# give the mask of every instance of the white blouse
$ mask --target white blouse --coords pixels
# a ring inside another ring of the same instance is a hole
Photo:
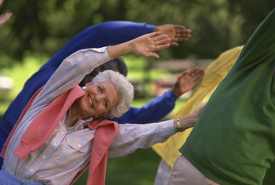
[[[4,158],[4,162],[3,169],[20,179],[24,182],[24,180],[31,180],[38,181],[47,185],[69,185],[77,174],[88,164],[90,157],[90,150],[92,146],[95,130],[83,127],[88,123],[93,119],[85,120],[81,120],[76,123],[74,127],[66,127],[67,114],[61,122],[49,141],[37,151],[33,152],[27,160],[20,160],[14,153],[15,148],[19,143],[24,133],[34,117],[38,113],[51,101],[57,96],[78,84],[84,76],[98,66],[110,60],[106,48],[99,49],[87,49],[79,51],[66,58],[58,69],[53,75],[43,88],[28,111],[25,115],[12,136]],[[156,143],[163,141],[175,132],[173,121],[163,121],[165,122],[146,124],[124,124],[119,125],[119,134],[115,139],[111,146],[109,154],[110,157],[116,157],[126,155],[140,148],[147,148]]]

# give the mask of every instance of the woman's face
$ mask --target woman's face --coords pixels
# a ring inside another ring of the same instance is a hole
[[[86,84],[84,89],[85,93],[85,94],[80,100],[80,108],[82,112],[82,113],[86,118],[91,117],[98,118],[108,114],[114,106],[115,107],[118,103],[118,92],[112,82],[106,81],[107,82],[95,83],[90,83]]]

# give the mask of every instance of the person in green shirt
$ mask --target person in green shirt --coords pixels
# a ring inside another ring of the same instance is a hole
[[[248,41],[235,64],[230,72],[220,84],[210,99],[201,115],[197,124],[184,146],[179,150],[183,155],[177,159],[173,169],[172,174],[169,180],[169,185],[204,185],[208,184],[233,185],[258,185],[267,184],[271,185],[272,181],[263,183],[266,174],[270,175],[269,170],[274,163],[275,155],[275,83],[274,75],[275,67],[275,10],[273,10],[258,27]],[[275,182],[275,178],[273,178],[273,185]]]

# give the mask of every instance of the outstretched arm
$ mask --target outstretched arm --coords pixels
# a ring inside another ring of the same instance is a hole
[[[19,94],[14,100],[8,109],[4,116],[5,120],[8,123],[4,125],[14,124],[17,120],[20,114],[32,95],[46,83],[64,59],[76,51],[81,49],[90,48],[97,48],[102,47],[108,45],[112,45],[127,41],[142,35],[152,32],[156,30],[156,26],[148,24],[142,23],[138,23],[126,21],[111,21],[92,26],[87,28],[72,38],[64,47],[54,54],[54,56],[45,64],[41,67],[39,71],[32,75],[32,76],[25,84],[23,88]],[[163,29],[161,25],[159,30],[163,30],[164,33],[177,33],[174,35],[184,35],[179,33],[183,31],[176,31],[175,27],[171,26],[164,26]]]
[[[203,70],[195,68],[190,70],[189,70],[182,73],[178,78],[174,86],[171,90],[166,92],[162,95],[158,97],[155,98],[141,108],[132,108],[121,117],[114,120],[120,123],[141,123],[139,124],[146,123],[155,122],[159,121],[164,118],[167,114],[171,112],[175,105],[177,98],[189,91],[193,89],[201,80],[204,74]]]
[[[74,52],[81,49],[90,48],[97,48],[102,47],[108,45],[113,45],[128,41],[145,34],[153,32],[155,30],[155,26],[150,24],[142,23],[138,23],[127,21],[110,21],[91,26],[89,27],[73,37],[68,43],[66,43],[64,47],[57,52],[55,54],[48,62],[46,65],[55,66],[55,67],[59,66],[62,61],[68,56]]]
[[[176,95],[171,91],[166,91],[163,95],[156,97],[149,102],[143,106],[139,108],[135,107],[131,107],[128,111],[119,118],[113,120],[121,124],[130,123],[137,123],[141,124],[148,123],[157,122],[164,118],[167,115],[172,111],[175,105],[175,103],[177,99]]]
[[[55,53],[53,57],[34,74],[28,80],[21,91],[18,95],[13,101],[4,115],[1,124],[5,126],[5,132],[3,129],[3,137],[6,138],[9,132],[13,126],[16,122],[20,114],[27,103],[33,94],[44,85],[50,78],[64,59],[72,54],[78,50],[88,48],[97,48],[102,47],[108,45],[112,45],[127,41],[155,30],[155,26],[143,23],[138,23],[126,21],[111,21],[92,26],[87,28],[75,36],[61,49]],[[5,142],[0,140],[0,149],[3,142]]]
[[[170,120],[156,123],[144,124],[131,124],[119,125],[119,130],[120,130],[119,134],[114,141],[110,149],[110,157],[115,157],[124,156],[129,154],[137,150],[137,149],[148,148],[157,143],[165,141],[168,137],[172,135],[177,131],[182,131],[193,126],[196,122],[198,118],[199,112],[197,111],[186,116],[186,117],[174,120]]]
[[[74,53],[65,59],[40,92],[39,96],[35,99],[33,104],[38,102],[35,100],[39,100],[40,104],[46,104],[51,101],[57,96],[63,93],[79,84],[83,77],[92,71],[97,67],[104,64],[110,60],[121,56],[129,53],[133,53],[148,57],[157,57],[157,51],[167,48],[171,45],[171,41],[169,37],[165,34],[154,32],[120,44],[115,45],[102,48],[96,49],[86,49],[80,50]]]
[[[173,40],[173,44],[175,45],[180,42],[185,41],[191,38],[192,33],[191,29],[185,27],[180,25],[175,25],[169,24],[157,26],[150,24],[144,23],[140,23],[128,21],[110,21],[91,26],[87,28],[75,36],[60,50],[49,60],[47,65],[57,66],[68,56],[74,52],[81,49],[90,48],[97,48],[102,47],[108,45],[114,45],[134,39],[145,34],[150,33],[154,31],[158,31],[166,34]]]
[[[14,136],[10,142],[19,142],[21,136],[28,127],[31,122],[35,116],[49,104],[54,98],[79,84],[79,83],[84,76],[92,70],[101,65],[116,57],[129,53],[134,53],[139,54],[145,56],[157,56],[156,52],[162,49],[169,47],[172,42],[166,34],[158,33],[151,33],[137,38],[124,43],[112,46],[96,49],[84,49],[76,52],[71,55],[64,60],[57,70],[46,84],[41,91],[34,100],[32,104],[22,119],[15,131]],[[14,147],[8,147],[6,155],[9,156],[14,152]],[[13,145],[17,147],[17,144]]]

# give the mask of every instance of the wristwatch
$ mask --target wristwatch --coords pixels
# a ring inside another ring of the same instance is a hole
[[[181,125],[181,122],[179,118],[175,119],[174,120],[174,126],[177,132],[178,131],[182,131],[183,129]]]

